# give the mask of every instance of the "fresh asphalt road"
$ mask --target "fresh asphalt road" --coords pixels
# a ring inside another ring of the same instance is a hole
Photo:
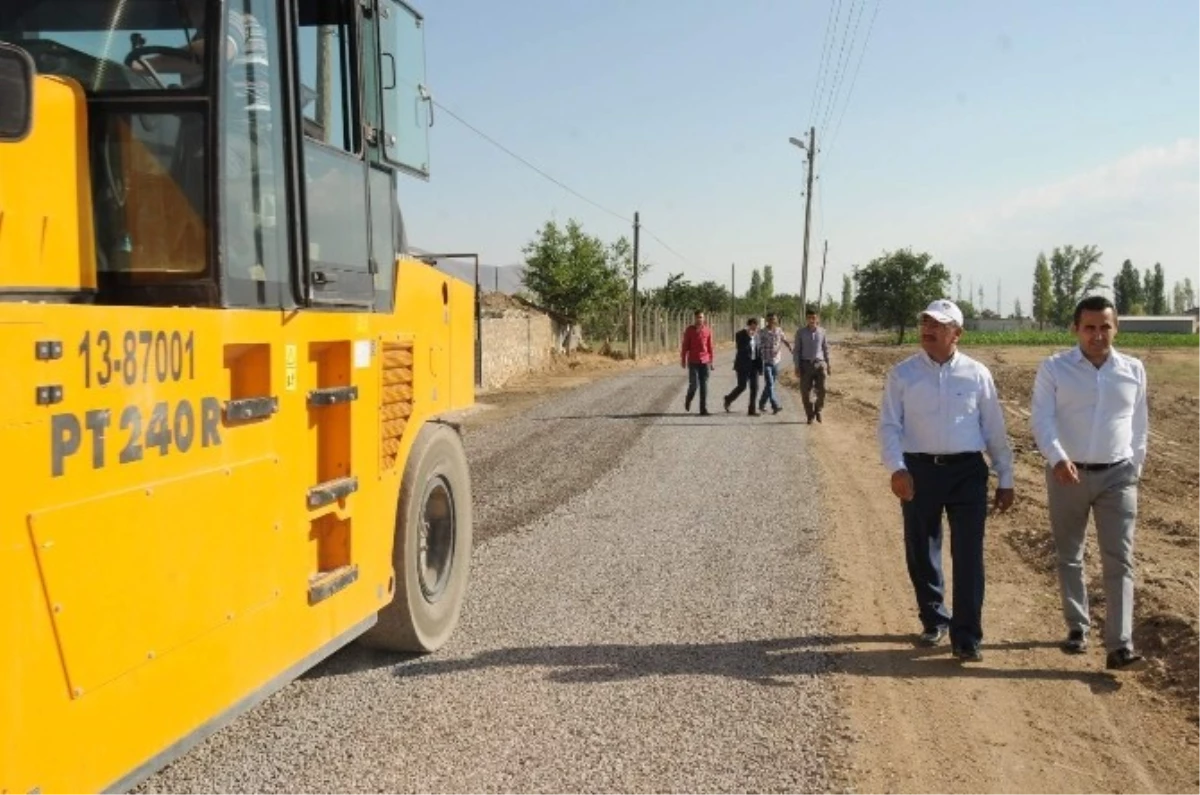
[[[514,416],[490,422],[486,410],[472,416],[463,427],[475,488],[476,543],[470,588],[457,634],[437,654],[408,658],[349,646],[143,784],[142,791],[815,791],[839,788],[841,721],[825,673],[831,668],[822,622],[826,565],[820,557],[815,463],[807,457],[802,410],[794,393],[782,393],[783,413],[755,418],[745,416],[746,396],[726,415],[719,398],[734,382],[726,367],[713,372],[709,417],[683,412],[686,376],[677,366],[630,371],[550,396]]]

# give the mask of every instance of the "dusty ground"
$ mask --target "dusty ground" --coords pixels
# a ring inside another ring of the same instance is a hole
[[[821,466],[829,554],[838,564],[834,621],[848,650],[841,674],[856,741],[852,747],[855,791],[1195,792],[1200,784],[1197,763],[1197,607],[1198,367],[1196,350],[1129,351],[1146,360],[1151,388],[1151,445],[1141,493],[1137,556],[1135,644],[1152,659],[1150,671],[1114,676],[1104,670],[1103,650],[1095,647],[1083,657],[1066,656],[1057,648],[1063,632],[1040,462],[1028,424],[1028,405],[1035,367],[1048,349],[973,348],[968,351],[994,369],[1017,456],[1017,507],[988,521],[984,662],[966,667],[950,661],[946,646],[934,651],[914,648],[910,638],[918,628],[905,566],[899,509],[878,456],[874,433],[885,369],[916,349],[849,345],[836,345],[825,422],[808,429]],[[1096,630],[1104,623],[1094,531],[1089,533],[1089,566]]]

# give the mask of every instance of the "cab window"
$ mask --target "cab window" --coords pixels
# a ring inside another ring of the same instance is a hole
[[[88,143],[100,284],[151,285],[199,279],[209,271],[208,155],[206,141],[208,111],[206,92],[210,77],[204,52],[212,20],[206,19],[204,0],[5,0],[0,3],[0,40],[15,43],[31,54],[39,73],[69,77],[78,82],[88,97]]]

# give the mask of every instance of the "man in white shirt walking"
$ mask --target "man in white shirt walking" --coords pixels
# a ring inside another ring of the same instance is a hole
[[[884,389],[878,432],[883,462],[891,474],[891,490],[901,500],[907,564],[923,629],[917,642],[934,647],[949,633],[954,656],[963,661],[981,661],[982,609],[984,597],[984,528],[988,511],[989,468],[981,452],[986,450],[999,479],[992,506],[1000,512],[1013,505],[1013,458],[994,382],[989,369],[956,349],[963,330],[962,311],[950,300],[938,299],[919,315],[922,351],[893,366]],[[941,547],[943,512],[949,521],[953,562],[953,614],[945,606]]]
[[[1135,670],[1145,666],[1144,658],[1134,652],[1132,642],[1133,596],[1133,550],[1137,508],[1137,488],[1147,451],[1148,425],[1145,366],[1111,347],[1118,325],[1115,306],[1103,295],[1084,298],[1075,308],[1073,327],[1080,344],[1044,359],[1036,375],[1031,405],[1035,442],[1047,462],[1046,475],[1051,526],[1056,546],[1063,612],[1069,634],[1062,648],[1069,653],[1082,653],[1087,650],[1090,621],[1083,561],[1089,510],[1094,518],[1101,557],[1106,603],[1105,643],[1108,669]]]

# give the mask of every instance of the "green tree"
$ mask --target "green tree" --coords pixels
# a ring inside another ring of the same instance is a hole
[[[1143,310],[1140,314],[1153,314],[1154,279],[1151,269],[1145,268],[1143,276],[1141,302],[1143,306]]]
[[[956,303],[962,312],[965,319],[974,319],[979,316],[979,312],[973,302],[964,298],[962,301],[956,301]]]
[[[619,265],[614,263],[609,250],[600,239],[586,234],[576,220],[570,219],[563,230],[553,221],[548,221],[533,240],[524,247],[525,263],[524,284],[543,306],[585,323],[588,315],[620,305],[627,296],[625,281]]]
[[[1048,263],[1044,254],[1039,252],[1035,269],[1032,305],[1032,317],[1041,327],[1053,320],[1053,290],[1051,274]]]
[[[1102,274],[1097,270],[1102,255],[1096,246],[1091,245],[1078,248],[1068,245],[1063,247],[1055,247],[1049,259],[1049,263],[1053,293],[1052,319],[1055,324],[1061,327],[1069,326],[1072,322],[1075,306],[1082,298],[1104,287]]]
[[[627,237],[622,236],[608,247],[608,260],[611,268],[616,271],[627,287],[632,289],[634,271],[633,264],[633,252],[631,243]],[[637,269],[639,281],[650,271],[652,265],[648,261],[640,260]]]
[[[1152,279],[1152,292],[1147,298],[1147,303],[1150,304],[1150,312],[1154,315],[1163,315],[1167,313],[1168,307],[1165,284],[1165,276],[1163,268],[1160,263],[1155,263]]]
[[[1013,313],[1012,317],[1018,320],[1023,319],[1023,312],[1021,303],[1019,298],[1014,299]]]
[[[843,275],[841,299],[839,308],[840,310],[837,320],[844,323],[851,322],[853,309],[852,305],[854,296],[853,289],[853,284],[850,275]]]
[[[773,266],[769,265],[764,265],[762,270],[761,291],[760,296],[765,305],[771,303],[775,295],[775,291],[773,273]]]
[[[1183,294],[1183,286],[1181,282],[1175,282],[1172,291],[1172,314],[1181,314],[1185,312],[1187,308]]]
[[[763,280],[760,272],[756,267],[751,274],[750,283],[745,296],[752,306],[757,307],[761,306],[763,289],[762,290]]]
[[[857,293],[854,304],[864,321],[897,330],[898,345],[903,343],[906,329],[915,326],[918,313],[931,301],[945,295],[950,276],[942,263],[931,263],[932,255],[926,253],[914,254],[910,248],[885,253],[856,273]]]
[[[1114,303],[1119,315],[1131,314],[1134,306],[1143,302],[1142,286],[1136,269],[1130,260],[1126,258],[1113,282]]]

